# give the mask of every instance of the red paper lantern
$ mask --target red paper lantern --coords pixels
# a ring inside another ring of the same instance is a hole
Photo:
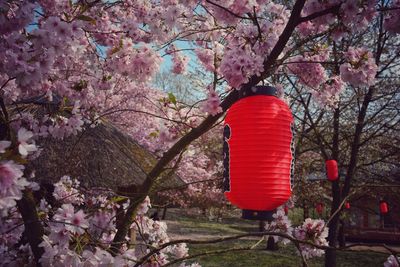
[[[284,206],[284,211],[286,216],[288,213],[288,207],[286,206]]]
[[[320,214],[322,214],[323,210],[324,207],[322,203],[318,203],[316,206],[316,208],[315,208],[317,213]]]
[[[327,160],[326,163],[326,168],[327,176],[330,181],[334,181],[338,179],[338,166],[336,160],[332,160],[334,159],[330,160]]]
[[[294,150],[292,126],[293,122],[293,116],[287,104],[282,100],[276,97],[276,89],[268,86],[258,86],[248,90],[240,90],[239,99],[228,111],[225,119],[224,138],[224,187],[225,195],[230,202],[243,210],[243,218],[250,219],[267,219],[262,216],[270,216],[272,211],[287,201],[291,194],[291,181],[294,159],[293,154]]]
[[[385,214],[388,213],[388,206],[386,202],[385,201],[381,201],[380,204],[380,210],[381,214]]]
[[[347,202],[345,204],[345,209],[350,209],[350,204],[351,203]]]

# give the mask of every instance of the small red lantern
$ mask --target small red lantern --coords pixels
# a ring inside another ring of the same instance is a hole
[[[293,170],[294,152],[293,134],[292,130],[293,118],[290,108],[284,101],[276,97],[276,89],[268,86],[257,86],[250,89],[243,89],[239,91],[239,99],[228,111],[225,119],[224,136],[224,189],[226,198],[233,204],[243,210],[243,218],[259,220],[263,219],[267,220],[271,218],[273,210],[285,203],[291,196],[291,179]]]
[[[385,201],[381,201],[380,204],[380,210],[381,214],[385,214],[388,213],[388,206],[386,202]]]
[[[350,209],[350,204],[351,203],[347,202],[345,204],[345,209]]]
[[[327,160],[326,163],[326,168],[327,176],[330,181],[334,181],[338,179],[338,168],[337,161],[332,159],[333,160]]]
[[[315,208],[317,213],[320,214],[322,214],[324,206],[322,203],[318,203],[316,206],[316,208]]]
[[[284,211],[286,216],[288,213],[288,207],[286,206],[284,206]]]

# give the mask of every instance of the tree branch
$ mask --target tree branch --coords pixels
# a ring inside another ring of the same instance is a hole
[[[305,17],[301,17],[298,22],[300,25],[300,23],[310,21],[314,19],[325,15],[332,14],[338,14],[340,7],[341,4],[338,4],[324,10],[313,13]]]
[[[139,191],[142,195],[131,199],[131,203],[126,213],[124,222],[117,228],[117,232],[112,243],[111,251],[114,255],[117,254],[121,246],[122,242],[127,234],[135,214],[137,206],[142,202],[148,193],[152,191],[157,182],[157,180],[164,167],[168,165],[180,152],[183,149],[210,129],[224,113],[220,113],[214,116],[209,116],[197,127],[193,129],[179,140],[167,151],[163,155],[147,176]],[[294,30],[298,23],[302,9],[305,3],[305,0],[297,0],[291,13],[291,15],[286,26],[270,54],[264,62],[264,72],[259,76],[254,75],[249,80],[249,82],[242,86],[242,89],[248,89],[256,85],[270,74],[278,57],[285,47]],[[238,90],[234,90],[221,102],[221,107],[224,112],[237,101],[239,95]]]

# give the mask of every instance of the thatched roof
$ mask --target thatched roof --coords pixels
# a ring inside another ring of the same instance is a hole
[[[28,168],[35,170],[36,177],[39,181],[54,182],[58,181],[62,175],[69,175],[73,178],[80,180],[82,185],[89,187],[106,187],[115,190],[120,187],[125,187],[132,184],[139,185],[143,183],[146,175],[156,163],[156,157],[133,140],[108,122],[104,122],[93,128],[87,127],[87,129],[75,136],[70,137],[62,141],[51,138],[47,138],[38,142],[43,149],[40,156],[29,164]],[[185,184],[176,174],[163,178],[161,188],[181,187]]]

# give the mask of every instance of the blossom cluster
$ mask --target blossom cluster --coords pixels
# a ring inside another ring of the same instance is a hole
[[[327,79],[327,74],[325,69],[320,62],[324,59],[319,55],[311,55],[309,56],[297,56],[292,58],[289,64],[288,69],[299,78],[300,83],[311,88],[316,89]]]
[[[362,1],[352,0],[347,0],[342,3],[340,10],[342,17],[341,21],[346,27],[348,29],[353,32],[358,31],[358,32],[366,29],[370,21],[375,17],[376,13],[376,7],[375,9],[376,1],[374,0],[366,0]]]
[[[224,57],[221,62],[220,71],[223,74],[229,85],[237,89],[240,89],[240,86],[248,81],[251,76],[255,75],[259,75],[263,70],[263,57],[256,54],[248,47],[242,48],[236,48],[225,51]]]
[[[13,146],[18,152],[17,158],[19,157],[21,161],[29,155],[38,150],[33,139],[32,141],[33,133],[22,127],[19,130],[17,134],[17,140],[16,144],[13,144],[9,141],[4,140],[0,142],[0,151],[2,160],[0,162],[0,215],[5,216],[11,208],[15,207],[16,201],[22,198],[22,191],[26,188],[32,186],[33,188],[33,184],[23,177],[24,166],[11,158]]]
[[[396,33],[399,34],[400,32],[400,0],[394,0],[396,1],[392,1],[392,3],[389,7],[390,10],[388,11],[384,21],[384,26],[387,31],[392,33]]]
[[[161,57],[152,49],[146,45],[143,45],[134,47],[132,41],[126,41],[121,45],[120,45],[114,49],[110,49],[108,52],[108,56],[109,60],[108,67],[110,71],[116,72],[128,77],[138,82],[145,82],[149,80],[156,72],[161,61]]]
[[[203,102],[202,107],[203,112],[206,112],[210,114],[211,115],[217,115],[217,114],[222,112],[222,109],[220,105],[221,101],[219,95],[212,89],[209,90],[207,101]]]
[[[384,263],[384,267],[398,267],[400,266],[398,262],[400,261],[400,256],[399,258],[398,256],[396,261],[396,256],[392,255],[391,255],[386,259],[388,260]]]
[[[63,203],[69,203],[73,204],[78,205],[83,203],[83,196],[78,190],[80,183],[77,179],[72,180],[69,176],[64,176],[60,178],[60,181],[54,184],[54,190],[53,195],[55,199]]]
[[[299,240],[307,241],[320,246],[328,246],[328,243],[326,239],[328,236],[328,229],[326,226],[324,221],[319,219],[314,220],[309,218],[307,218],[302,225],[299,226],[294,229],[294,237]],[[300,244],[301,252],[306,259],[311,258],[316,256],[320,256],[324,254],[324,249],[319,249],[311,245],[305,244]]]
[[[375,82],[375,77],[378,69],[374,59],[372,53],[365,48],[358,48],[350,47],[345,54],[346,63],[342,64],[340,67],[340,74],[343,81],[347,82],[356,87],[359,86],[364,87],[373,85]]]
[[[182,74],[185,72],[186,66],[189,60],[189,58],[178,51],[175,45],[170,45],[166,51],[166,53],[171,54],[172,54],[172,61],[173,65],[172,69],[172,73],[177,74]]]
[[[313,0],[311,1],[307,1],[303,10],[302,11],[303,16],[307,16],[320,11],[332,8],[340,4],[339,12],[337,14],[329,13],[309,21],[303,22],[299,27],[299,33],[303,36],[320,33],[327,30],[330,26],[335,26],[332,34],[335,40],[339,40],[350,33],[359,32],[366,29],[376,15],[376,0],[363,0],[365,1],[349,0],[344,1],[342,0],[324,1]]]
[[[131,231],[137,232],[138,240],[132,240],[130,236],[126,238],[126,242],[133,241],[137,246],[129,246],[125,244],[117,255],[114,256],[108,251],[116,231],[116,213],[126,210],[129,205],[129,200],[122,201],[120,196],[116,202],[114,195],[110,192],[102,193],[96,190],[85,191],[85,195],[79,187],[79,183],[67,176],[63,176],[55,185],[53,195],[57,201],[51,205],[44,198],[40,199],[38,208],[41,221],[45,230],[45,234],[42,238],[43,242],[39,245],[45,250],[39,262],[45,266],[102,266],[111,264],[115,266],[133,266],[145,255],[155,248],[168,242],[167,226],[165,222],[155,221],[145,215],[151,206],[150,200],[147,196],[143,203],[138,207],[137,216],[131,227]],[[24,229],[24,224],[21,224],[22,219],[14,206],[11,213],[0,216],[0,256],[3,264],[17,263],[21,265],[33,263],[33,255],[28,246],[16,246]],[[144,262],[141,266],[161,266],[168,263],[170,259],[179,259],[188,256],[188,247],[183,243],[168,246],[160,251]],[[182,266],[195,267],[199,264],[186,265],[182,262]]]
[[[296,56],[290,59],[288,66],[289,71],[298,77],[298,82],[306,86],[311,93],[318,105],[322,107],[336,107],[338,103],[340,95],[344,88],[344,82],[340,76],[333,76],[329,77],[327,70],[324,68],[323,64],[330,52],[326,50],[325,54],[307,54],[303,56]]]
[[[284,209],[281,207],[279,207],[276,212],[276,213],[273,214],[273,220],[271,223],[267,223],[264,230],[268,231],[286,234],[291,235],[293,231],[293,228],[290,221],[285,213]],[[283,244],[287,244],[291,241],[287,239],[276,235],[272,237],[274,238],[275,242],[282,241]]]
[[[210,49],[196,49],[196,53],[197,57],[204,68],[208,71],[214,72],[215,71],[214,60],[214,54],[212,50]]]
[[[336,108],[339,101],[340,92],[341,93],[342,92],[344,87],[344,83],[340,77],[338,76],[333,76],[322,84],[320,90],[313,90],[312,93],[313,97],[317,104],[323,107],[327,105],[328,106]]]
[[[240,86],[248,81],[251,76],[258,76],[263,72],[264,68],[263,64],[266,56],[272,49],[278,40],[288,20],[290,13],[285,6],[270,2],[262,7],[262,8],[274,16],[274,20],[262,20],[259,26],[239,23],[233,35],[229,37],[229,43],[226,47],[220,64],[219,71],[225,78],[228,84],[233,88],[240,89]],[[250,4],[251,1],[239,1],[243,3]],[[261,7],[260,2],[253,8]]]

